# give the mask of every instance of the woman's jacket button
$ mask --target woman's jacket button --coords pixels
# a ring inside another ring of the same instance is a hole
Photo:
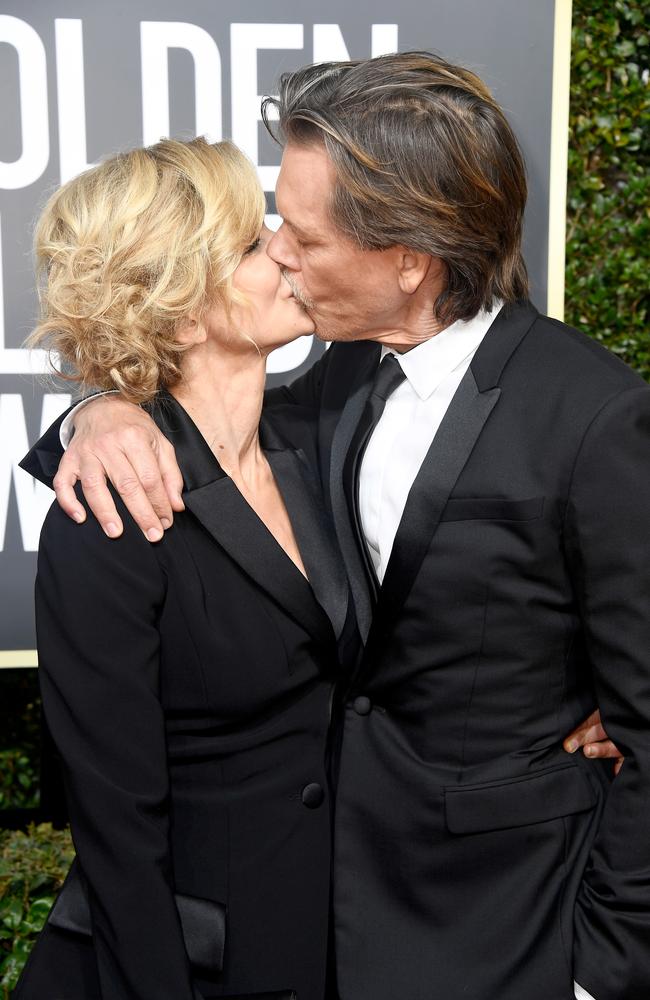
[[[318,783],[308,783],[303,789],[301,795],[301,801],[307,808],[314,809],[319,807],[324,802],[325,794],[323,787]]]

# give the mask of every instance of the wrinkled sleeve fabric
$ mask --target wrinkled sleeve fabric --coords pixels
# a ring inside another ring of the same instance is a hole
[[[82,403],[75,403],[56,419],[32,447],[19,464],[22,469],[37,480],[52,488],[53,480],[64,452],[64,448],[61,442],[61,429],[67,419],[79,409]],[[83,403],[87,402],[92,396],[82,401]]]
[[[568,556],[604,728],[626,757],[621,771],[612,783],[577,900],[575,919],[574,975],[581,987],[600,1000],[634,1000],[650,994],[650,387],[640,386],[625,390],[603,405],[586,432],[574,467],[565,524]]]
[[[77,526],[53,503],[42,532],[36,588],[37,635],[43,704],[47,721],[62,758],[73,840],[88,886],[94,945],[103,1000],[192,1000],[195,994],[173,893],[168,806],[169,791],[164,714],[159,695],[159,633],[156,622],[165,596],[165,579],[154,551],[122,508],[124,536],[109,541],[93,517]]]

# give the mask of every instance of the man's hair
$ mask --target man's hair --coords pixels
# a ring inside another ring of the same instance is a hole
[[[524,161],[512,129],[484,83],[475,74],[428,52],[405,52],[362,61],[322,63],[281,76],[278,97],[263,101],[263,118],[269,132],[274,135],[272,119],[279,118],[280,137],[287,142],[304,145],[322,143],[335,167],[336,179],[329,208],[331,218],[338,229],[364,249],[380,250],[399,245],[443,259],[449,273],[446,287],[435,303],[436,318],[446,323],[469,318],[499,298],[507,302],[526,297],[528,284],[525,264],[521,252],[521,231],[527,191]]]

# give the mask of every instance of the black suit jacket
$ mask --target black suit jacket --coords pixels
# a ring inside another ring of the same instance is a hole
[[[639,1000],[650,988],[650,387],[598,344],[523,303],[502,310],[475,355],[411,489],[375,610],[372,605],[343,484],[344,460],[378,363],[380,347],[370,343],[334,345],[307,375],[269,398],[281,407],[296,403],[318,414],[319,460],[353,590],[367,650],[346,700],[336,815],[334,906],[340,1000],[523,1000],[571,1000],[573,977],[599,1000]],[[593,708],[596,698],[610,734],[627,758],[612,786],[600,764],[562,750],[562,737]]]
[[[184,477],[186,510],[157,546],[149,545],[122,506],[125,529],[122,538],[109,542],[91,516],[82,527],[74,524],[53,504],[42,531],[36,595],[40,674],[45,714],[64,762],[70,816],[78,860],[29,961],[14,997],[20,1000],[188,1000],[195,996],[256,996],[323,1000],[326,963],[331,835],[326,750],[332,684],[338,674],[336,639],[341,632],[347,608],[347,582],[331,547],[317,485],[302,450],[286,447],[267,421],[262,428],[262,442],[287,505],[312,587],[308,584],[226,476],[184,410],[164,393],[152,414],[174,443]]]

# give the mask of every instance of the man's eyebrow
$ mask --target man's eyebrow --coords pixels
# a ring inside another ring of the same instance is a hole
[[[293,232],[302,237],[307,237],[308,235],[302,228],[295,223],[282,216],[284,224],[288,226]]]

